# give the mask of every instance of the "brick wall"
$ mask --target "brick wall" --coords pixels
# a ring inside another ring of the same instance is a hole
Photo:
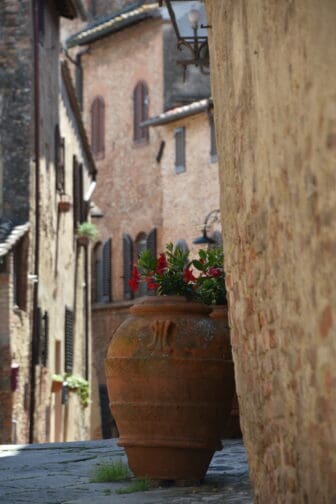
[[[151,228],[161,228],[161,186],[160,165],[155,161],[160,145],[160,138],[155,130],[150,130],[150,138],[148,144],[134,144],[133,139],[133,91],[138,81],[142,80],[147,83],[149,91],[149,115],[154,116],[162,111],[163,90],[162,75],[162,36],[160,20],[148,20],[91,44],[89,53],[82,57],[85,87],[84,98],[84,119],[90,136],[91,122],[90,108],[95,96],[103,97],[105,104],[105,158],[96,161],[99,175],[93,200],[103,213],[105,218],[96,221],[99,228],[99,240],[104,241],[112,236],[112,281],[113,299],[118,301],[123,299],[123,286],[122,235],[127,232],[134,241],[140,232],[149,233]],[[153,61],[157,62],[154,69]]]
[[[255,502],[262,504],[321,504],[336,502],[336,350],[335,317],[336,293],[335,285],[336,185],[335,159],[336,133],[336,30],[336,3],[332,0],[294,0],[290,2],[219,0],[207,0],[210,35],[212,80],[218,138],[224,241],[226,245],[225,265],[230,305],[230,321],[242,426],[255,492]]]
[[[0,369],[0,442],[5,444],[11,442],[12,403],[11,380],[11,359],[9,341],[9,274],[3,271],[0,275],[0,360],[1,364]]]

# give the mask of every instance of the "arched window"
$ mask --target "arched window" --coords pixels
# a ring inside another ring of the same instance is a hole
[[[105,105],[104,100],[101,96],[97,96],[92,102],[91,111],[91,147],[93,155],[97,159],[103,159],[105,154]]]
[[[140,123],[144,121],[148,118],[148,105],[149,101],[148,92],[148,87],[146,83],[142,81],[139,81],[134,89],[133,94],[133,104],[134,126],[133,138],[135,143],[144,143],[148,142],[149,138],[149,132],[148,127],[141,127]]]

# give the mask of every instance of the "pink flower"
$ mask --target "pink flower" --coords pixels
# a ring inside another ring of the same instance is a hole
[[[220,268],[211,267],[208,272],[210,276],[215,277],[217,277],[221,275],[222,271]]]
[[[162,275],[167,267],[168,267],[168,265],[165,254],[163,253],[161,253],[158,259],[156,270],[156,272],[160,275]]]

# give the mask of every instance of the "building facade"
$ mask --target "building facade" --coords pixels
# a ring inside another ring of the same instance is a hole
[[[212,106],[208,100],[210,90],[209,77],[199,73],[199,69],[189,69],[185,83],[182,70],[178,72],[170,63],[176,55],[176,39],[165,9],[160,9],[157,2],[129,2],[118,11],[101,17],[102,11],[96,10],[97,14],[93,21],[66,40],[69,55],[74,62],[80,53],[83,81],[83,117],[90,135],[91,146],[100,175],[94,197],[95,209],[91,214],[99,230],[99,238],[93,253],[92,314],[95,331],[94,369],[100,389],[101,416],[110,420],[103,421],[103,436],[108,437],[116,432],[109,414],[103,363],[109,342],[114,332],[126,316],[134,298],[148,293],[142,288],[134,295],[129,286],[132,267],[141,251],[148,247],[155,254],[163,250],[168,242],[183,240],[192,248],[192,240],[200,234],[206,215],[219,205],[217,164],[215,156],[210,156]],[[186,152],[187,166],[185,172],[178,174],[175,169],[176,129],[186,130],[185,142],[180,142]],[[169,110],[175,110],[191,105],[186,115],[168,121],[164,127],[152,127],[154,119]],[[200,101],[203,108],[196,116],[193,109]],[[203,184],[197,179],[203,175]]]
[[[60,72],[59,60],[60,54],[59,29],[61,16],[72,19],[78,15],[76,4],[70,0],[62,2],[47,1],[7,2],[0,6],[4,29],[0,47],[3,64],[0,74],[0,85],[2,101],[0,176],[2,183],[0,204],[1,228],[0,240],[1,358],[2,362],[0,430],[1,443],[20,443],[89,438],[90,408],[85,409],[65,386],[62,394],[52,394],[52,378],[54,374],[77,374],[89,379],[90,312],[87,308],[90,301],[90,263],[89,248],[78,247],[76,236],[77,223],[84,219],[88,204],[84,199],[97,174],[80,115],[76,109],[75,96],[65,69]]]

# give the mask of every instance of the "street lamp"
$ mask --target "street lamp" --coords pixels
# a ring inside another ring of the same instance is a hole
[[[219,221],[220,213],[220,209],[215,209],[217,210],[212,210],[206,217],[204,223],[204,225],[202,231],[202,236],[199,237],[194,240],[193,241],[194,244],[212,244],[216,242],[217,241],[211,238],[207,235],[207,227],[214,223]]]
[[[185,48],[191,52],[191,58],[177,60],[177,63],[183,66],[185,72],[188,65],[192,65],[199,66],[202,74],[210,74],[204,69],[209,67],[209,55],[207,31],[208,26],[206,22],[204,6],[201,1],[185,0],[159,0],[159,5],[162,6],[163,1],[165,2],[177,39],[177,48],[181,50]],[[191,8],[188,7],[192,3]]]

